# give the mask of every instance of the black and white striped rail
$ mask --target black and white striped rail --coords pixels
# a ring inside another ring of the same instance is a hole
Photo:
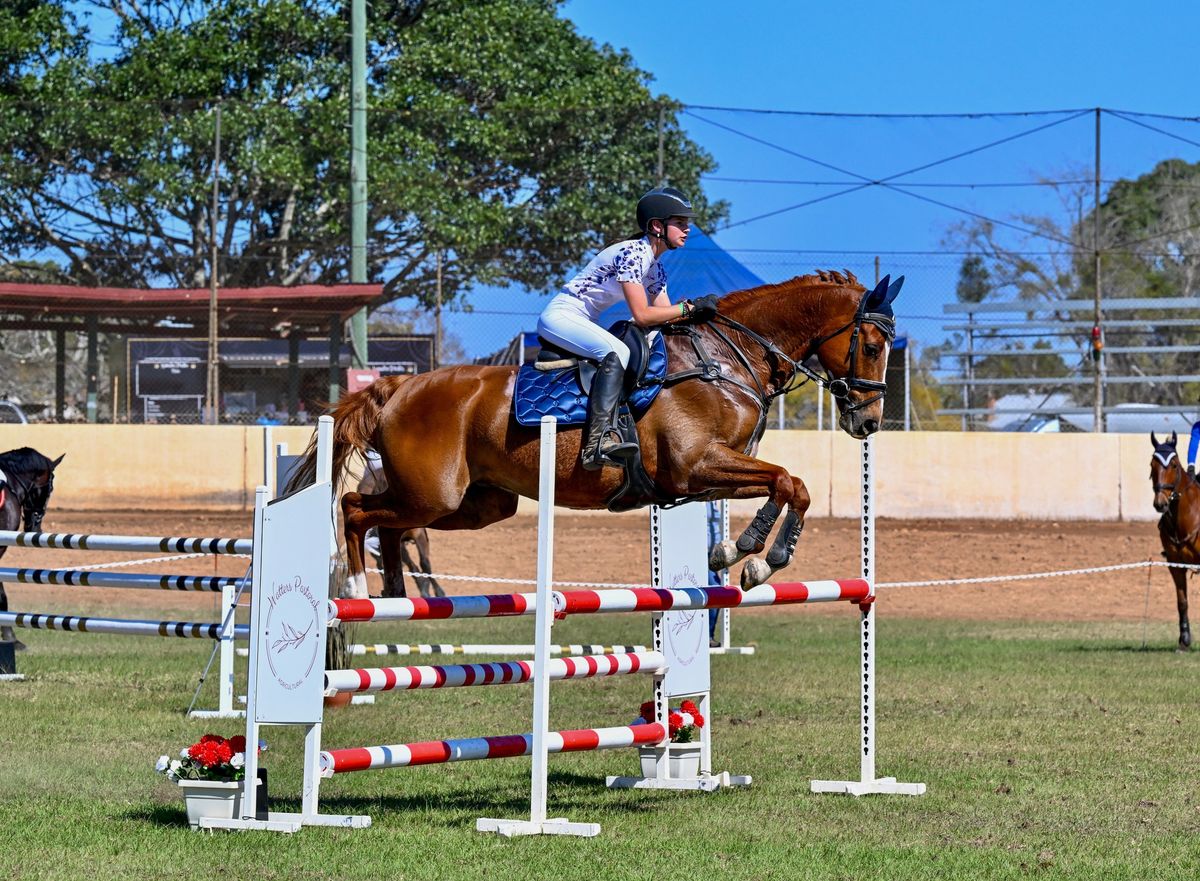
[[[249,586],[249,578],[220,576],[175,575],[58,569],[11,568],[0,567],[0,582],[79,587],[153,589],[184,591],[219,592],[227,587],[237,588],[244,583]]]
[[[253,547],[253,539],[190,537],[115,536],[111,535],[0,531],[0,546],[105,551],[121,551],[145,553],[196,553],[218,555],[251,555]]]
[[[21,628],[75,632],[210,639],[221,639],[223,627],[221,623],[206,623],[171,621],[156,621],[113,619],[84,616],[19,612],[0,612],[0,624]],[[240,640],[249,639],[249,625],[235,625],[234,638]]]

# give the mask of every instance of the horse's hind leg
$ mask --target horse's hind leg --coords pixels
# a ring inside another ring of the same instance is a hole
[[[425,577],[414,575],[414,579],[417,583],[422,595],[426,597],[432,596],[445,597],[445,592],[436,579],[432,577],[433,570],[429,553],[429,541],[428,534],[426,529],[411,530],[412,542],[416,548],[419,558],[419,571],[423,573]],[[418,567],[412,567],[415,571]]]
[[[379,494],[365,495],[355,492],[348,492],[342,497],[343,527],[349,571],[348,583],[341,595],[354,598],[367,598],[368,594],[365,570],[364,536],[371,527],[379,527],[381,535],[381,550],[391,542],[384,541],[382,533],[385,529],[403,531],[420,524],[424,520],[435,519],[451,512],[444,510],[438,511],[407,511],[401,514],[393,507],[394,503],[390,490]],[[385,571],[389,568],[385,559]]]
[[[1187,576],[1188,570],[1174,567],[1170,570],[1176,589],[1178,614],[1179,618],[1179,636],[1178,651],[1186,651],[1190,649],[1191,640],[1190,627],[1188,618]]]
[[[404,578],[404,570],[409,564],[407,551],[402,538],[406,531],[386,528],[378,528],[380,543],[384,583],[381,596],[387,598],[407,597]]]

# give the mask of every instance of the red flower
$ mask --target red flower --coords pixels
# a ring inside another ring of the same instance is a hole
[[[692,712],[695,726],[699,728],[704,727],[705,721],[704,717],[697,712]]]
[[[672,738],[682,728],[683,722],[682,715],[678,712],[671,712],[668,719],[669,725],[669,734]]]
[[[655,717],[655,701],[647,701],[641,704],[640,711],[641,717],[648,722],[653,720]]]
[[[681,706],[681,711],[694,715],[698,715],[699,711],[697,706],[691,699],[682,701]]]
[[[245,752],[246,741],[244,735],[236,735],[228,741],[231,749],[234,753]]]

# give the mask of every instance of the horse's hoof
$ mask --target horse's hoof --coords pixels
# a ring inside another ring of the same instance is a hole
[[[772,573],[770,566],[760,558],[750,558],[745,564],[741,573],[741,586],[743,590],[748,590],[766,582]]]
[[[724,540],[714,545],[710,553],[709,566],[710,571],[718,571],[727,568],[735,563],[740,557],[735,543],[730,540]]]

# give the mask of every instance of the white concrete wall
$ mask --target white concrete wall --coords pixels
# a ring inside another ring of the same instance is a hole
[[[953,518],[1144,520],[1155,518],[1148,476],[1151,444],[1144,435],[1002,434],[939,432],[885,432],[875,439],[879,515],[902,518],[948,517]],[[254,487],[262,481],[263,428],[255,427],[80,425],[0,425],[0,451],[27,445],[53,457],[66,452],[54,498],[54,506],[72,511],[137,506],[152,509],[252,509]],[[782,466],[805,481],[813,500],[810,515],[849,517],[857,515],[859,444],[840,432],[767,431],[757,455]],[[290,452],[301,452],[311,435],[311,427],[274,427],[274,443],[287,442]],[[752,513],[761,503],[755,500],[735,503],[735,513]],[[523,501],[520,511],[534,511],[535,504]]]

